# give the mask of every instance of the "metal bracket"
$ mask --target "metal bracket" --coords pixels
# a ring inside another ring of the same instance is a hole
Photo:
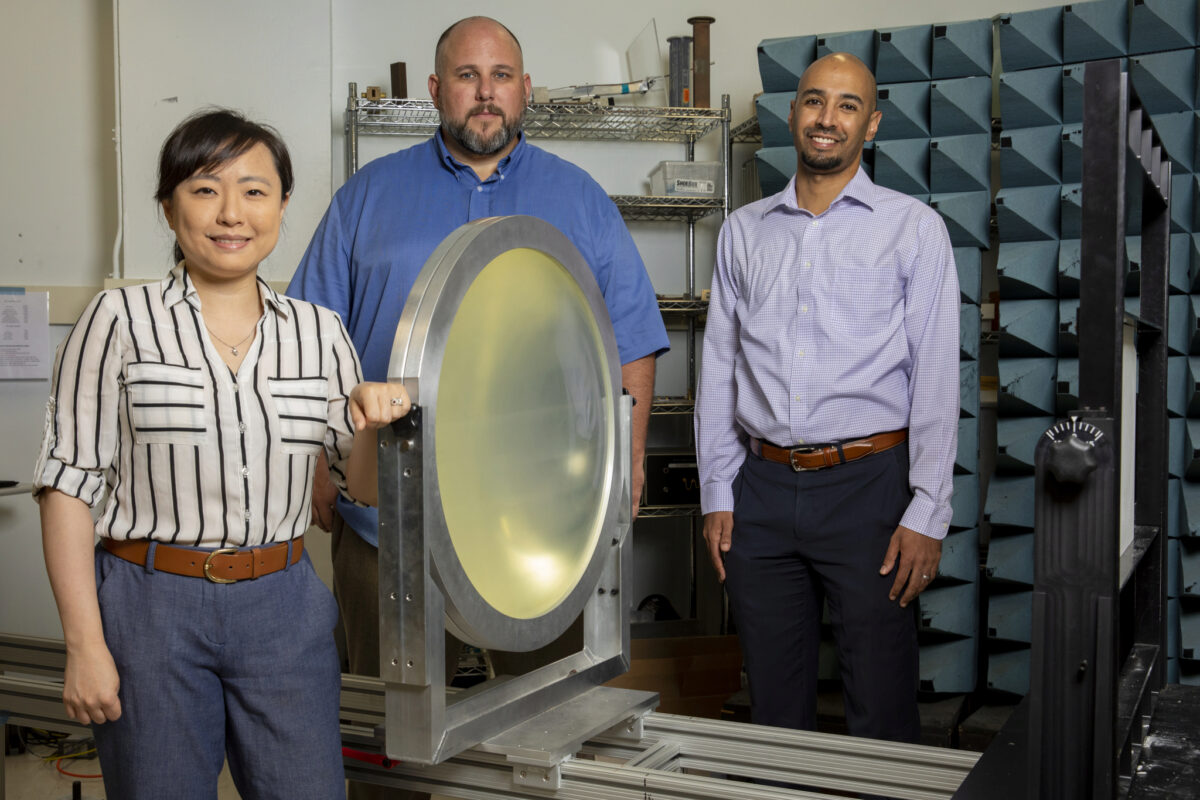
[[[549,767],[543,767],[516,763],[513,767],[513,785],[556,790],[561,789],[562,777],[559,763]]]

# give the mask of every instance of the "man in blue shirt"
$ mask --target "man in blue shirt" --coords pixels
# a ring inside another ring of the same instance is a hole
[[[556,226],[574,243],[594,272],[612,320],[622,366],[622,384],[635,397],[633,448],[635,509],[643,481],[642,458],[654,387],[655,357],[669,347],[654,291],[638,252],[615,205],[597,183],[581,169],[528,143],[520,129],[532,89],[518,41],[508,29],[491,18],[471,17],[453,24],[439,40],[428,88],[441,117],[441,130],[430,140],[371,162],[350,178],[336,194],[289,287],[288,294],[329,307],[341,315],[359,352],[366,380],[385,381],[395,329],[411,287],[428,257],[445,237],[465,222],[490,216],[520,214],[536,216]],[[338,521],[333,515],[334,493],[314,491],[313,521],[333,532],[335,589],[347,628],[350,668],[360,674],[378,674],[378,643],[376,573],[378,539],[376,510],[357,508],[337,500]]]

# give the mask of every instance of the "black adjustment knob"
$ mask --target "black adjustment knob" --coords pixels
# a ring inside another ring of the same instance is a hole
[[[1094,442],[1085,440],[1073,432],[1066,436],[1055,440],[1050,445],[1047,461],[1047,467],[1058,481],[1062,483],[1082,484],[1090,473],[1096,469],[1097,461]]]

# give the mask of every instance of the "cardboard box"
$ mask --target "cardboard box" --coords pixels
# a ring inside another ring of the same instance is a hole
[[[726,699],[740,690],[742,658],[737,636],[697,636],[689,637],[632,639],[632,658],[629,672],[606,683],[608,686],[658,692],[660,696],[659,712],[718,719]]]

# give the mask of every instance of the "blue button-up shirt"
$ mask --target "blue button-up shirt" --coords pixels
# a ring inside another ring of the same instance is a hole
[[[735,211],[721,230],[704,342],[702,371],[695,418],[703,512],[733,510],[732,482],[746,455],[748,436],[786,446],[842,441],[908,427],[912,500],[899,524],[939,539],[948,528],[958,421],[958,286],[951,245],[941,216],[912,197],[874,185],[861,168],[827,210],[817,216],[797,206],[794,177],[783,191]]]
[[[580,251],[594,273],[611,318],[622,364],[668,349],[668,341],[653,288],[639,254],[617,208],[600,186],[583,169],[526,142],[524,136],[488,179],[481,181],[473,170],[452,157],[438,134],[430,140],[375,160],[353,175],[336,193],[307,250],[286,293],[328,307],[340,314],[358,351],[366,381],[385,381],[397,324],[419,270],[443,239],[465,222],[492,216],[522,214],[538,217],[558,227]],[[377,544],[377,516],[374,509],[361,509],[339,501],[339,512],[366,541]]]

